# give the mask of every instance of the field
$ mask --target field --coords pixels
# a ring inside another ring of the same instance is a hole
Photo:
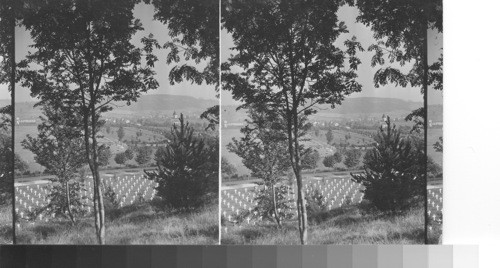
[[[128,126],[124,126],[124,136],[122,141],[130,141],[138,139],[142,142],[151,142],[164,140],[166,138],[162,135],[145,129],[141,129],[138,127]],[[108,133],[105,125],[103,128],[102,135],[110,140],[118,142],[118,136],[117,134],[119,127],[109,127],[110,132]],[[138,132],[140,132],[140,136],[137,135]]]

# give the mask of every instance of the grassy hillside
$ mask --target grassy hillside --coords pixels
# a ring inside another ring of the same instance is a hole
[[[12,227],[12,206],[10,205],[5,205],[0,207],[0,244],[12,244],[12,234],[13,236]]]
[[[326,220],[318,224],[310,223],[308,244],[424,244],[424,207],[415,208],[403,215],[393,217],[389,216],[374,214],[363,214],[361,209],[356,206],[346,206],[329,212]],[[288,222],[280,229],[276,228],[276,225],[270,224],[246,225],[239,227],[222,227],[221,244],[260,244],[293,245],[299,243],[297,226],[296,222]]]
[[[44,167],[35,162],[33,153],[27,149],[23,148],[21,144],[22,140],[26,139],[27,135],[36,136],[38,132],[36,125],[22,125],[20,126],[16,126],[15,149],[20,158],[27,163],[30,171],[33,172],[40,172],[44,170]],[[125,143],[119,143],[117,133],[119,127],[110,127],[110,131],[108,134],[105,127],[101,133],[102,137],[101,141],[105,142],[110,147],[112,154],[109,165],[112,166],[118,166],[114,161],[114,154],[125,151],[126,147]],[[138,137],[141,142],[150,142],[164,140],[164,136],[145,129],[141,129],[137,127],[127,126],[124,129],[124,136],[123,140],[135,140],[137,136],[136,133],[140,131],[142,135]],[[134,160],[126,162],[129,164],[136,164]]]
[[[225,129],[223,127],[221,134],[221,156],[225,157],[228,161],[230,163],[236,168],[238,175],[250,175],[251,171],[244,166],[240,157],[234,153],[230,152],[227,148],[227,145],[231,143],[233,138],[239,139],[244,136],[241,134],[240,129],[235,128],[231,128]]]
[[[238,128],[223,128],[222,131],[221,141],[222,151],[221,155],[225,157],[236,169],[238,175],[249,175],[250,171],[244,166],[240,157],[235,154],[228,151],[227,145],[232,142],[232,138],[239,138],[243,136]],[[323,170],[326,168],[322,163],[324,157],[334,154],[338,149],[327,143],[326,136],[327,130],[320,130],[318,136],[314,135],[314,131],[310,131],[307,136],[308,141],[304,141],[304,146],[313,148],[319,152],[320,158],[317,164],[317,170]],[[337,143],[345,142],[345,137],[348,133],[350,136],[348,142],[353,145],[360,145],[373,142],[373,139],[369,137],[345,130],[333,130],[333,136],[334,138],[332,143]],[[337,167],[344,167],[343,164],[338,164]]]
[[[21,159],[27,163],[30,171],[33,172],[40,172],[46,169],[34,161],[34,157],[35,155],[30,151],[22,147],[21,142],[26,139],[28,134],[34,137],[38,134],[37,125],[25,125],[21,126],[15,126],[15,152],[19,155]]]
[[[180,214],[173,214],[168,212],[156,211],[148,202],[106,212],[106,243],[110,245],[115,244],[121,245],[126,244],[218,244],[218,205],[212,205],[199,212]],[[18,244],[96,244],[95,231],[92,218],[84,218],[72,227],[69,221],[55,221],[24,226],[16,230]]]

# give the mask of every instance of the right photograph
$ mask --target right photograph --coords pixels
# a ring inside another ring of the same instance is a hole
[[[223,0],[221,10],[221,175],[221,244],[269,244],[282,245],[305,244],[414,244],[439,243],[442,205],[442,170],[442,115],[439,99],[442,89],[442,59],[439,39],[442,34],[442,3],[438,1],[327,1],[323,0],[263,1]],[[427,113],[430,102],[436,111],[431,118]],[[429,51],[432,43],[433,56]]]

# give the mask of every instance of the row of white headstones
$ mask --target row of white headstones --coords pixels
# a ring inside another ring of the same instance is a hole
[[[158,184],[147,179],[142,175],[134,175],[130,176],[116,177],[108,177],[104,178],[105,185],[110,185],[113,190],[117,195],[120,208],[121,207],[132,204],[138,200],[138,196],[142,195],[145,200],[152,200],[156,194],[156,190],[154,189]],[[50,192],[47,186],[50,187],[50,184],[41,185],[40,183],[35,185],[21,186],[16,187],[16,195],[15,193],[16,206],[15,211],[21,219],[24,219],[27,214],[35,209],[46,205],[48,201],[45,199]],[[85,210],[89,213],[93,210],[90,201],[93,197],[92,182],[87,180],[84,185],[85,190],[79,192],[79,196],[83,201],[81,208]],[[48,221],[49,217],[44,218],[43,214],[39,214],[38,219]],[[50,218],[55,218],[55,214],[51,213]]]
[[[316,181],[307,183],[305,189],[306,194],[310,194],[315,190],[319,190],[319,193],[327,199],[328,209],[331,209],[345,205],[348,199],[351,203],[357,203],[361,202],[363,198],[363,194],[359,192],[362,186],[348,179],[337,180],[334,179],[321,182]],[[254,208],[258,204],[253,200],[256,196],[255,192],[259,186],[252,187],[246,187],[242,190],[240,189],[226,190],[222,191],[222,214],[229,222],[233,222],[234,218],[240,216],[240,212]],[[291,187],[288,187],[287,199],[295,200],[296,196]],[[254,223],[257,221],[252,221],[251,217],[247,217],[245,220],[247,224]],[[295,207],[295,203],[292,201],[292,207]],[[286,214],[292,212],[291,208]],[[262,217],[258,220],[261,221]]]
[[[428,197],[427,202],[428,206],[427,215],[434,221],[440,223],[440,218],[438,214],[438,213],[442,213],[442,202],[443,204],[442,188],[440,188],[435,191],[431,190],[428,190]]]

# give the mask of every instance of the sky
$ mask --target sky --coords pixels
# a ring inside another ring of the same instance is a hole
[[[172,63],[170,66],[166,64],[167,50],[156,50],[155,53],[159,60],[155,65],[156,78],[160,85],[158,89],[150,91],[145,94],[162,94],[185,95],[205,99],[216,100],[216,93],[213,85],[207,86],[206,84],[198,85],[187,82],[171,85],[168,79],[168,73],[175,63]],[[142,46],[140,39],[152,32],[161,45],[172,39],[168,35],[168,30],[164,24],[153,19],[154,9],[153,5],[147,5],[141,2],[134,8],[134,16],[142,21],[144,30],[133,35],[132,43],[137,46]],[[16,60],[18,61],[25,57],[30,49],[29,46],[32,42],[30,35],[24,28],[18,27],[15,34],[16,48]],[[23,88],[19,85],[16,85],[16,102],[35,101],[30,95],[29,89]],[[0,87],[0,99],[8,98],[8,94]],[[201,66],[204,67],[205,62],[200,62]],[[182,64],[186,62],[182,61],[177,64]]]
[[[373,76],[378,68],[372,68],[370,63],[373,52],[368,52],[367,49],[370,45],[376,42],[370,29],[362,24],[354,22],[359,12],[356,7],[344,6],[340,8],[338,13],[339,19],[345,22],[349,32],[339,37],[340,40],[350,39],[354,34],[365,50],[364,52],[360,52],[358,55],[362,63],[358,68],[358,81],[363,87],[362,91],[357,93],[352,94],[348,97],[377,97],[402,99],[408,101],[423,102],[423,97],[420,92],[420,88],[404,87],[396,87],[390,84],[386,86],[377,88],[373,87]],[[223,30],[221,34],[221,61],[223,62],[228,59],[233,52],[229,49],[234,46],[231,35],[227,31]],[[233,99],[230,93],[226,91],[221,91],[222,105],[238,105],[239,103]],[[441,92],[432,92],[432,97],[428,96],[429,104],[442,103],[442,96]],[[410,67],[409,64],[401,69],[407,71]],[[434,46],[439,46],[439,42],[435,42]],[[442,40],[441,45],[442,48]]]

